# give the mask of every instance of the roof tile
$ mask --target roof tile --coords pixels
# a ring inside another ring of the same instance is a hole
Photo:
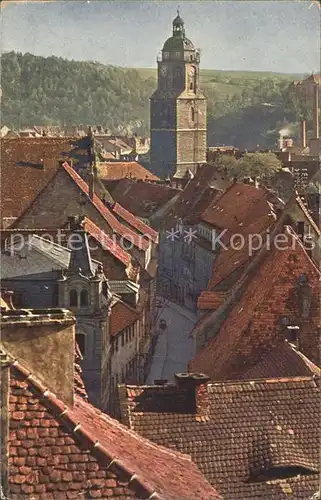
[[[135,179],[155,181],[160,179],[136,161],[130,161],[128,162],[107,162],[98,164],[98,170],[99,176],[102,181],[121,180],[119,179],[131,178]]]

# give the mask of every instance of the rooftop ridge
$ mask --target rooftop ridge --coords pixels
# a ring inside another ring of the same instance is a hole
[[[124,264],[129,265],[131,259],[130,255],[124,250],[108,235],[97,226],[92,220],[85,216],[83,223],[84,230],[97,241],[101,244],[103,248],[109,251],[117,258],[123,262]]]
[[[158,242],[158,234],[155,230],[139,219],[117,202],[116,202],[113,208],[113,211],[125,220],[132,225],[144,235],[144,237],[150,237],[154,242]],[[126,220],[126,219],[129,215],[131,222]]]
[[[227,386],[229,387],[234,386],[243,386],[245,385],[252,386],[256,384],[266,384],[268,385],[284,383],[291,383],[310,382],[316,379],[320,378],[320,375],[314,374],[310,376],[307,375],[305,376],[270,378],[258,378],[246,380],[229,380],[214,382],[208,382],[205,384],[207,388]],[[137,390],[152,389],[162,391],[166,390],[167,387],[171,388],[175,387],[177,390],[181,390],[174,382],[170,382],[164,385],[151,384],[153,385],[133,385],[125,384],[127,390]]]
[[[145,239],[143,239],[133,231],[129,228],[123,226],[99,198],[95,193],[91,202],[114,231],[126,238],[128,236],[136,247],[142,250],[147,250],[149,247],[149,242]],[[62,163],[62,167],[69,175],[85,195],[89,196],[89,189],[88,185],[70,165],[66,161]]]

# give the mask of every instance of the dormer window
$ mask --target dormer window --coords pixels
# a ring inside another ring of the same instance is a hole
[[[292,478],[300,475],[304,475],[317,474],[317,471],[304,466],[298,465],[284,465],[282,466],[276,466],[268,468],[269,469],[259,471],[252,476],[250,480],[252,482],[261,482],[277,480]]]

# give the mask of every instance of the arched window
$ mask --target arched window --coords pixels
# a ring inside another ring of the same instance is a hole
[[[80,305],[81,307],[88,306],[88,291],[85,289],[84,288],[81,292],[80,297]]]
[[[85,355],[85,335],[82,333],[77,333],[76,336],[76,341],[79,347],[80,351],[83,356]]]
[[[73,289],[70,292],[70,307],[78,307],[78,295],[77,290]]]
[[[194,107],[191,107],[191,121],[194,122],[195,120],[195,112]]]

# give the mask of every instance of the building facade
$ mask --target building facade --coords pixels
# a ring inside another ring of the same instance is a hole
[[[206,99],[200,89],[199,67],[200,61],[200,54],[185,34],[184,22],[178,14],[173,23],[173,34],[164,44],[162,52],[157,61],[158,67],[158,87],[151,97],[151,160],[152,170],[160,176],[165,177],[169,175],[181,179],[188,171],[195,172],[199,166],[206,161],[207,108]]]

